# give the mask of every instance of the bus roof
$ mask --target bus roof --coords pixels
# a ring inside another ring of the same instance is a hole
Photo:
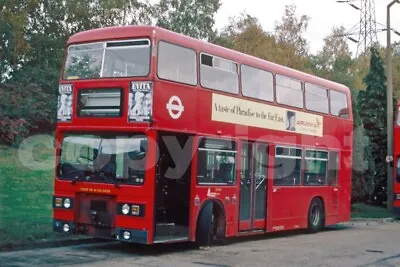
[[[350,94],[350,90],[347,86],[307,73],[287,67],[265,60],[214,44],[200,40],[181,34],[158,27],[152,26],[144,26],[130,25],[126,26],[108,27],[89,30],[77,33],[71,36],[68,41],[68,44],[79,43],[92,42],[104,40],[110,40],[139,37],[150,37],[155,36],[159,39],[164,39],[164,40],[188,47],[200,52],[208,53],[234,61],[238,63],[244,64],[259,68],[278,74],[284,75],[296,79]]]

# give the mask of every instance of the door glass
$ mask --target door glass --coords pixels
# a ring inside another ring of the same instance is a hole
[[[268,156],[267,158],[268,153],[267,151],[268,147],[265,145],[258,145],[257,150],[255,157],[255,164],[254,162],[255,170],[254,174],[255,188],[255,219],[265,219],[265,209],[266,195],[267,169],[267,165]]]
[[[251,188],[250,169],[251,149],[250,144],[246,143],[244,143],[242,148],[241,161],[241,175],[240,179],[241,184],[240,189],[240,220],[249,220],[250,218],[250,196],[251,196],[250,192]]]

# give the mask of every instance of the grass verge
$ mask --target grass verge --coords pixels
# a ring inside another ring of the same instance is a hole
[[[0,246],[8,245],[11,246],[26,243],[39,242],[45,240],[63,239],[62,235],[56,235],[52,230],[52,196],[54,176],[54,149],[51,145],[53,141],[52,136],[48,135],[38,135],[25,141],[19,148],[0,146]]]
[[[387,218],[392,217],[392,215],[386,208],[382,207],[369,205],[362,203],[356,203],[352,205],[352,210],[351,217],[354,218]]]

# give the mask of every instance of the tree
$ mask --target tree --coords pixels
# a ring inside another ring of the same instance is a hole
[[[282,21],[277,23],[275,27],[275,36],[278,43],[282,44],[295,49],[297,56],[307,56],[309,50],[307,41],[302,35],[307,29],[310,17],[303,15],[299,18],[296,17],[296,5],[286,5],[285,8],[285,12],[282,17]]]
[[[324,38],[324,45],[321,51],[316,54],[314,61],[314,67],[316,71],[320,71],[323,73],[331,72],[333,73],[338,70],[347,72],[350,70],[346,68],[350,64],[341,64],[342,62],[351,63],[351,54],[345,35],[345,27],[334,27],[331,32],[328,36]]]
[[[364,126],[366,136],[368,137],[372,153],[372,157],[375,167],[374,173],[375,177],[375,184],[386,187],[387,173],[387,168],[385,160],[387,153],[387,145],[386,134],[387,130],[386,123],[386,77],[382,59],[377,48],[373,47],[371,50],[370,69],[364,80],[366,87],[365,91],[361,91],[358,97],[358,107]]]
[[[251,16],[246,13],[242,13],[237,17],[231,17],[228,24],[214,41],[216,44],[228,47],[237,51],[270,61],[276,61],[276,55],[273,51],[277,50],[277,45],[274,37],[263,30],[257,18]]]
[[[212,29],[215,23],[214,17],[221,5],[221,0],[160,0],[160,2],[155,5],[155,18],[157,21],[156,25],[170,30],[190,36],[194,38],[208,40],[206,41],[212,40],[215,36],[214,30]]]
[[[41,114],[40,120],[25,120],[29,123],[23,125],[28,132],[38,130],[50,132],[53,128],[56,114],[56,95],[64,50],[67,39],[76,32],[100,27],[144,23],[150,23],[153,14],[152,7],[147,1],[131,0],[70,0],[66,1],[50,0],[11,0],[0,4],[0,58],[0,80],[8,86],[7,88],[13,88],[13,94],[18,94],[30,90],[28,99],[36,103],[47,103],[35,106],[37,112]],[[14,106],[26,106],[26,97],[15,97]],[[23,124],[7,122],[2,129],[18,132],[11,130]],[[16,115],[11,116],[4,110],[5,106],[0,106],[0,114],[7,114],[9,118],[18,119]],[[27,113],[19,118],[28,118],[32,112],[22,108]],[[5,86],[0,90],[7,90]]]
[[[395,93],[397,97],[400,97],[400,43],[396,43],[394,44],[393,63],[393,88]]]
[[[306,57],[296,55],[296,49],[290,45],[278,43],[274,34],[272,33],[265,32],[256,18],[244,13],[243,12],[240,16],[231,18],[229,23],[218,36],[214,41],[214,43],[260,58],[266,60],[299,70],[310,72],[308,58]]]

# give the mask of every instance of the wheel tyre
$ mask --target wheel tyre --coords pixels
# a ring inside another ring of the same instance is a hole
[[[213,214],[213,203],[207,203],[207,204],[203,206],[202,210],[200,212],[198,219],[196,231],[196,242],[199,247],[209,246],[211,245],[213,228],[212,218]]]
[[[313,199],[310,205],[308,213],[308,230],[311,234],[312,233],[318,232],[322,228],[324,220],[324,214],[323,205],[320,199],[316,198],[314,199]]]

